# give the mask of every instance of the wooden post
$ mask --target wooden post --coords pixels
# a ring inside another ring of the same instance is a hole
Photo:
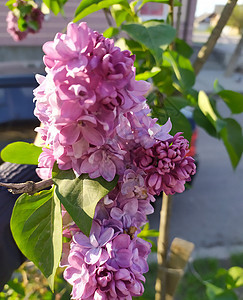
[[[194,250],[194,244],[185,240],[179,238],[175,238],[172,243],[171,246],[166,265],[167,270],[166,281],[166,294],[165,299],[168,300],[173,300],[174,298],[175,293],[180,280],[184,274],[184,269],[186,266],[193,250]]]
[[[162,209],[161,207],[160,218],[159,235],[158,239],[157,248],[157,252],[158,268],[155,289],[156,293],[155,294],[155,300],[165,300],[166,290],[166,259],[168,251],[169,235],[169,223],[171,211],[172,201],[172,196],[170,195],[163,194]]]

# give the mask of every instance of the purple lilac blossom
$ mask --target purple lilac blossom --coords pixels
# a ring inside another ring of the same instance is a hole
[[[159,195],[162,191],[168,194],[180,193],[184,191],[186,182],[191,180],[191,175],[194,175],[196,171],[196,167],[194,163],[194,158],[185,156],[189,150],[189,143],[179,132],[173,137],[163,142],[161,141],[156,142],[151,148],[147,149],[141,147],[136,149],[134,153],[134,163],[146,173],[145,179],[148,190],[152,195]]]
[[[105,300],[128,300],[143,294],[144,273],[148,271],[147,258],[150,252],[151,244],[138,237],[142,226],[147,223],[147,215],[153,213],[151,202],[155,201],[154,195],[164,192],[170,194],[183,191],[185,182],[196,172],[193,158],[186,156],[188,151],[188,142],[178,133],[174,137],[169,134],[172,125],[169,119],[164,126],[159,126],[154,119],[149,116],[150,110],[144,97],[149,88],[149,83],[135,80],[134,56],[128,51],[122,51],[114,45],[113,41],[105,38],[100,34],[91,30],[86,23],[75,24],[71,22],[67,28],[67,34],[58,33],[53,41],[47,43],[43,46],[47,76],[36,76],[40,86],[34,90],[36,103],[35,114],[44,126],[37,128],[44,142],[43,153],[39,156],[38,174],[44,178],[51,176],[51,171],[55,160],[61,170],[73,169],[76,175],[88,173],[91,178],[103,177],[106,181],[112,181],[115,175],[119,175],[118,185],[97,203],[89,238],[83,234],[63,206],[62,208],[63,226],[63,235],[71,240],[64,244],[61,265],[65,267],[64,277],[72,286],[72,298],[78,300],[86,299]]]
[[[133,65],[135,57],[127,50],[121,51],[112,40],[104,38],[101,34],[94,32],[84,23],[77,24],[71,23],[67,27],[67,34],[58,33],[53,41],[45,43],[43,47],[47,76],[36,76],[40,86],[34,90],[36,105],[34,113],[43,124],[43,128],[38,129],[47,147],[51,150],[59,168],[63,170],[72,168],[78,176],[85,172],[89,174],[91,178],[102,176],[108,181],[112,180],[116,174],[122,174],[125,168],[126,158],[129,156],[125,141],[129,140],[128,132],[123,129],[130,126],[130,140],[150,146],[154,143],[156,138],[160,140],[171,137],[168,133],[171,127],[171,122],[163,127],[156,124],[156,120],[146,116],[150,111],[147,105],[144,96],[150,87],[150,83],[135,80],[135,69]],[[134,121],[131,120],[134,115]]]

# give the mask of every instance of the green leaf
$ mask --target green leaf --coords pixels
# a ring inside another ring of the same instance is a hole
[[[99,200],[102,198],[115,187],[118,181],[118,176],[116,176],[114,180],[110,182],[108,182],[101,177],[94,179],[89,178],[88,174],[83,174],[77,178],[72,170],[66,171],[60,171],[55,165],[53,173],[53,181],[56,186],[55,195],[61,202],[81,231],[88,236],[91,228],[93,216],[94,216],[95,208]]]
[[[162,53],[174,39],[176,35],[176,32],[174,28],[167,24],[162,23],[157,21],[150,21],[143,24],[133,23],[127,24],[123,24],[121,27],[131,38],[147,47],[153,55],[158,65],[160,65],[162,61]]]
[[[183,56],[189,59],[193,53],[193,50],[185,41],[178,38],[176,38],[175,41],[175,50],[178,54]]]
[[[214,82],[214,90],[217,94],[218,93],[223,90],[225,89],[219,84],[219,82],[217,78]]]
[[[190,141],[191,139],[192,133],[192,129],[191,125],[189,121],[181,111],[182,108],[188,105],[188,103],[186,99],[181,97],[167,97],[164,101],[163,105],[164,103],[163,109],[160,109],[156,107],[153,108],[153,117],[159,118],[158,119],[159,125],[163,125],[168,119],[170,117],[172,123],[172,127],[171,134],[173,135],[178,132],[183,132],[183,135],[186,139]]]
[[[14,279],[7,282],[8,286],[12,289],[17,293],[21,295],[21,296],[25,296],[25,287],[24,289],[23,283],[18,281],[18,278],[14,278]]]
[[[31,196],[24,194],[19,197],[16,202],[13,211],[10,224],[13,236],[19,248],[23,254],[37,266],[48,280],[48,282],[52,290],[54,289],[54,277],[61,257],[62,247],[62,224],[61,207],[60,203],[54,196],[54,187],[50,190],[42,191]]]
[[[66,2],[68,0],[43,0],[43,3],[56,15],[61,12],[62,12],[63,6]]]
[[[173,85],[173,79],[172,81],[173,74],[173,70],[169,67],[162,67],[161,70],[162,71],[153,77],[153,82],[162,94],[171,95],[175,93],[175,88]]]
[[[202,112],[197,106],[194,111],[194,119],[198,126],[202,127],[208,134],[212,136],[217,138],[218,136],[217,132],[215,128],[215,127]]]
[[[226,126],[220,131],[220,135],[223,141],[229,155],[233,168],[236,168],[241,158],[241,157],[243,150],[243,142],[242,129],[238,122],[233,119],[229,118],[223,120],[226,122]]]
[[[165,51],[163,55],[163,66],[168,67],[172,67],[173,70],[176,77],[173,84],[178,90],[182,92],[187,90],[191,88],[194,85],[195,81],[195,77],[194,70],[189,59],[181,55],[180,55],[174,51]],[[177,78],[178,82],[177,84],[176,80]],[[177,87],[178,84],[180,88]]]
[[[111,5],[118,4],[121,2],[123,2],[123,0],[82,0],[75,12],[75,17],[73,20],[73,22],[77,22],[86,16],[90,14],[105,8],[109,8]]]
[[[124,7],[124,5],[116,4],[111,7],[111,12],[112,16],[114,19],[116,23],[117,27],[121,27],[119,26],[126,20],[129,15],[129,11],[131,15],[131,13],[129,5],[126,6],[128,7]],[[127,1],[126,2],[128,5]]]
[[[3,161],[8,162],[19,164],[25,164],[38,165],[38,158],[42,151],[42,148],[38,147],[33,144],[31,144],[24,142],[15,142],[6,146],[1,152],[1,157]]]
[[[235,267],[231,267],[228,271],[229,275],[232,277],[235,282],[234,288],[238,288],[242,286],[243,286],[243,268],[236,266]]]
[[[143,0],[140,7],[139,8],[140,10],[142,6],[147,3],[150,2],[162,3],[170,5],[170,0]],[[173,1],[173,6],[180,6],[182,5],[180,1],[176,0]]]
[[[29,21],[27,24],[29,25],[27,26],[36,31],[39,29],[39,25],[37,21]]]
[[[27,28],[28,27],[27,23],[24,18],[20,17],[18,19],[18,27],[21,32],[24,32]]]
[[[18,5],[18,9],[19,9],[21,15],[24,17],[29,14],[30,14],[31,11],[33,7],[32,5],[20,5],[22,4]]]
[[[234,91],[228,90],[223,90],[217,93],[222,98],[229,108],[233,114],[238,114],[243,112],[243,95]]]
[[[210,300],[215,300],[215,297],[218,295],[222,294],[224,291],[224,289],[218,287],[211,283],[207,282],[205,282],[206,288],[206,293]]]
[[[221,120],[216,114],[216,113],[213,108],[208,97],[204,91],[200,91],[198,95],[198,105],[202,112],[207,118],[215,128],[217,132],[220,132],[226,125],[225,121]]]
[[[153,229],[149,230],[141,230],[143,231],[139,233],[138,236],[138,237],[142,238],[151,237],[157,237],[159,236],[159,232],[156,230]]]
[[[103,32],[103,36],[106,38],[111,38],[119,33],[119,29],[118,28],[110,27],[108,29]]]
[[[11,10],[15,9],[14,3],[15,5],[16,1],[17,0],[10,0],[6,2],[5,6],[6,6]]]
[[[217,300],[238,300],[238,298],[236,294],[231,290],[225,290],[222,294],[218,295],[213,299]]]
[[[161,70],[161,69],[157,67],[153,67],[151,71],[146,71],[143,73],[141,73],[137,74],[135,79],[138,80],[146,80],[153,77],[158,74]]]

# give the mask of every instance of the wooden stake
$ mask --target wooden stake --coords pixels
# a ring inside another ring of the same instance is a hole
[[[175,238],[172,242],[166,265],[167,269],[166,276],[166,294],[165,299],[168,300],[173,300],[174,298],[175,293],[180,280],[183,277],[184,273],[184,269],[186,266],[193,250],[194,250],[194,244],[185,240],[179,238]]]
[[[158,269],[155,288],[156,293],[155,294],[155,300],[165,300],[166,290],[166,259],[168,251],[169,235],[169,225],[171,210],[172,203],[172,199],[171,195],[169,195],[163,194],[162,209],[161,207],[160,217],[159,236],[158,238],[157,249]]]

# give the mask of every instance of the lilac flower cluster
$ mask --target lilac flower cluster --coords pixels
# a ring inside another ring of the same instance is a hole
[[[15,9],[13,11],[9,11],[7,15],[6,21],[7,23],[7,32],[11,35],[13,39],[17,42],[24,39],[28,34],[29,33],[36,33],[41,29],[43,20],[44,20],[44,15],[38,7],[33,7],[28,1],[18,0],[14,4]],[[18,22],[19,21],[19,17],[21,17],[24,24],[26,28],[24,30],[20,30]],[[27,6],[30,7],[30,12],[29,10],[26,14],[24,9],[22,8]]]
[[[128,51],[122,51],[114,45],[112,40],[106,39],[100,34],[89,29],[85,23],[75,24],[69,23],[66,34],[58,33],[53,42],[47,42],[43,47],[47,75],[36,77],[40,85],[34,91],[36,103],[35,114],[43,124],[38,130],[44,142],[43,152],[39,158],[38,175],[44,179],[50,177],[55,160],[61,170],[73,169],[77,176],[87,172],[90,178],[102,177],[108,181],[112,181],[116,175],[120,175],[117,186],[97,204],[89,238],[83,234],[63,207],[63,235],[71,239],[69,243],[64,243],[62,265],[66,267],[64,278],[73,285],[72,295],[73,299],[130,299],[143,293],[144,273],[148,271],[147,258],[150,251],[150,244],[137,236],[147,221],[147,215],[153,212],[152,202],[156,199],[152,196],[163,192],[171,194],[184,191],[184,185],[195,172],[195,165],[192,157],[187,157],[188,143],[180,134],[170,136],[171,124],[170,119],[164,126],[159,126],[154,119],[149,116],[150,110],[144,97],[150,86],[147,82],[135,80],[134,56]]]
[[[132,299],[132,297],[141,296],[144,291],[142,282],[146,281],[143,275],[148,269],[147,258],[150,252],[151,244],[138,237],[139,228],[147,222],[146,215],[153,213],[153,208],[149,201],[154,201],[153,196],[148,194],[142,175],[131,170],[127,170],[124,174],[117,187],[99,202],[96,208],[95,216],[89,237],[85,236],[70,219],[68,214],[64,209],[64,236],[71,238],[71,242],[63,246],[63,253],[62,266],[66,267],[64,273],[64,277],[69,283],[73,285],[72,295],[72,299]]]

